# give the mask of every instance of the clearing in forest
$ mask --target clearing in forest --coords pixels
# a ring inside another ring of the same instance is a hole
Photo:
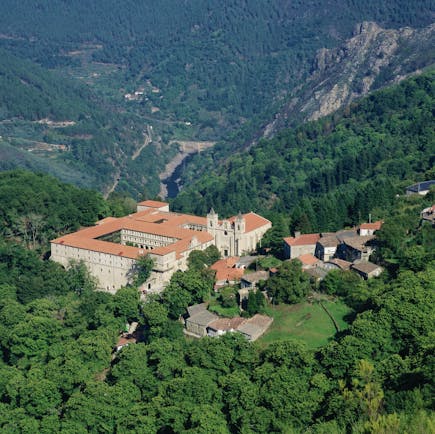
[[[317,348],[327,344],[330,339],[335,335],[336,331],[335,327],[331,319],[319,303],[311,303],[306,302],[293,305],[284,305],[270,306],[267,310],[267,314],[273,317],[274,321],[269,329],[266,333],[258,342],[265,345],[282,340],[286,340],[291,338],[302,341],[306,344],[308,348]],[[349,325],[344,318],[352,313],[352,309],[339,300],[334,301],[324,301],[323,303],[338,324],[341,330],[346,329]]]

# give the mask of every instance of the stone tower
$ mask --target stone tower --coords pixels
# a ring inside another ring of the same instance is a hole
[[[242,254],[243,248],[243,235],[245,232],[246,227],[246,223],[245,219],[241,213],[239,212],[234,222],[234,253],[239,256]]]
[[[218,214],[216,213],[215,212],[213,208],[212,207],[210,211],[207,215],[207,232],[213,235],[214,236],[216,235],[216,231],[218,227]]]

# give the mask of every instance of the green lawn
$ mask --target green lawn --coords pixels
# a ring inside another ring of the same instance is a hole
[[[269,329],[263,337],[258,340],[260,344],[267,345],[274,342],[291,338],[302,341],[306,344],[308,348],[317,348],[326,344],[335,334],[336,330],[332,321],[326,313],[318,303],[312,303],[306,302],[294,305],[280,305],[267,308],[267,314],[273,317],[274,321]],[[334,318],[339,326],[341,331],[349,326],[343,318],[353,310],[340,301],[324,301],[323,303]]]

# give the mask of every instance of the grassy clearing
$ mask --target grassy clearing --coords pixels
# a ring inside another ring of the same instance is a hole
[[[258,342],[266,346],[274,342],[291,338],[302,341],[306,344],[308,348],[317,348],[323,346],[334,336],[336,332],[334,324],[326,313],[318,303],[313,304],[306,302],[294,305],[280,305],[267,308],[267,314],[273,317],[274,321],[268,331]],[[337,322],[341,330],[345,329],[349,326],[343,318],[352,311],[352,310],[342,302],[338,300],[336,301],[323,301],[325,306]]]
[[[232,318],[240,315],[240,310],[238,306],[238,305],[231,307],[223,307],[217,299],[216,297],[211,297],[209,301],[209,305],[208,310],[217,314],[223,317]]]

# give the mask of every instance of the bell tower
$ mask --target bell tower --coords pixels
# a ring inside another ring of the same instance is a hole
[[[240,256],[244,250],[243,235],[245,232],[246,227],[246,223],[245,219],[241,213],[242,212],[239,212],[235,219],[234,224],[234,251],[236,255]]]
[[[242,212],[239,212],[235,220],[235,231],[237,234],[241,234],[245,233],[246,225],[245,219],[241,213]]]
[[[216,213],[215,212],[213,208],[212,207],[210,211],[207,215],[207,232],[213,235],[214,236],[216,235],[216,231],[218,228],[218,214]]]

